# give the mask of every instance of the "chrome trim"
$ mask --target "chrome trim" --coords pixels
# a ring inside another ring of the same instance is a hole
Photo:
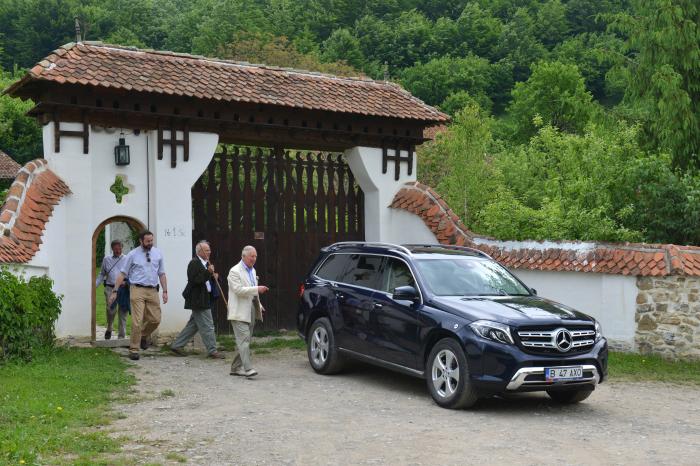
[[[517,334],[520,339],[520,343],[527,348],[538,348],[555,349],[564,353],[572,349],[590,346],[596,342],[592,339],[580,339],[583,337],[588,337],[595,336],[595,330],[571,330],[561,327],[553,330],[518,331]],[[570,348],[564,351],[558,347],[555,340],[557,335],[561,331],[568,331],[573,340]],[[535,338],[548,339],[541,341],[525,341],[524,338]]]
[[[397,364],[393,363],[371,356],[366,355],[362,353],[355,352],[355,351],[340,347],[336,348],[342,352],[350,355],[359,359],[367,360],[369,362],[374,363],[378,365],[387,366],[403,372],[408,373],[412,375],[420,377],[424,377],[424,371],[420,371],[413,369]]]
[[[589,371],[593,373],[592,377],[584,377],[580,379],[559,381],[560,382],[528,381],[524,380],[530,375],[544,375],[545,367],[527,367],[519,369],[513,376],[505,390],[516,390],[523,386],[528,387],[538,386],[544,388],[555,386],[570,385],[591,384],[596,385],[600,382],[600,377],[596,367],[593,365],[582,365],[583,372]],[[578,364],[573,364],[562,366],[548,366],[548,368],[561,368],[575,366]]]
[[[411,256],[410,250],[403,246],[390,243],[378,242],[371,242],[349,241],[344,242],[340,242],[334,243],[326,247],[329,251],[331,248],[343,246],[372,246],[389,247],[401,250],[403,252]]]
[[[478,249],[469,247],[453,245],[431,244],[405,244],[402,246],[409,247],[437,248],[443,249],[454,250],[458,250],[475,253],[483,257],[493,260],[491,256],[484,252]]]

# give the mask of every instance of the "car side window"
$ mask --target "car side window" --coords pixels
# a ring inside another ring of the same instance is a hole
[[[383,257],[377,256],[355,254],[350,256],[350,263],[342,278],[338,280],[345,283],[369,288],[376,289],[378,285],[379,271]]]
[[[331,254],[317,271],[316,275],[324,279],[331,281],[342,281],[342,275],[346,268],[350,259],[350,255],[344,254]]]
[[[384,273],[382,279],[382,290],[391,293],[395,288],[403,286],[416,286],[413,276],[407,264],[400,260],[392,258],[388,258],[384,269]]]

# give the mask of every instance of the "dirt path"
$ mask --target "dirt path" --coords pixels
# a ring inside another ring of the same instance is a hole
[[[338,376],[318,376],[309,368],[304,351],[284,350],[254,357],[260,375],[252,381],[228,375],[228,361],[211,361],[199,356],[180,358],[164,355],[143,358],[134,365],[140,401],[117,407],[126,416],[108,427],[132,439],[124,448],[124,455],[141,463],[175,464],[179,461],[204,465],[237,464],[303,465],[396,464],[429,465],[474,464],[694,464],[700,463],[700,388],[656,383],[613,383],[601,385],[587,401],[577,406],[559,407],[542,394],[530,394],[511,399],[488,399],[469,411],[449,411],[434,405],[422,381],[361,364]]]

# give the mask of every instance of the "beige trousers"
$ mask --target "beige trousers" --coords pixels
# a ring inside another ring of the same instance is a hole
[[[159,325],[161,318],[161,311],[158,291],[153,288],[145,288],[132,285],[130,288],[130,299],[132,318],[132,325],[130,341],[130,352],[139,352],[141,338],[148,338],[151,334]]]
[[[254,318],[251,323],[240,321],[231,321],[236,341],[236,349],[230,372],[233,373],[241,369],[241,366],[245,371],[252,369],[252,365],[250,349],[250,343],[255,323]]]

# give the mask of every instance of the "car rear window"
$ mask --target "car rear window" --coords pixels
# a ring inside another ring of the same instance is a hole
[[[331,254],[325,261],[319,269],[317,270],[316,275],[324,279],[332,281],[341,281],[342,275],[350,260],[350,256],[346,254]]]
[[[369,288],[376,289],[378,285],[379,271],[383,258],[382,256],[363,255],[359,254],[354,254],[349,257],[351,261],[342,278],[338,281],[349,284]]]

